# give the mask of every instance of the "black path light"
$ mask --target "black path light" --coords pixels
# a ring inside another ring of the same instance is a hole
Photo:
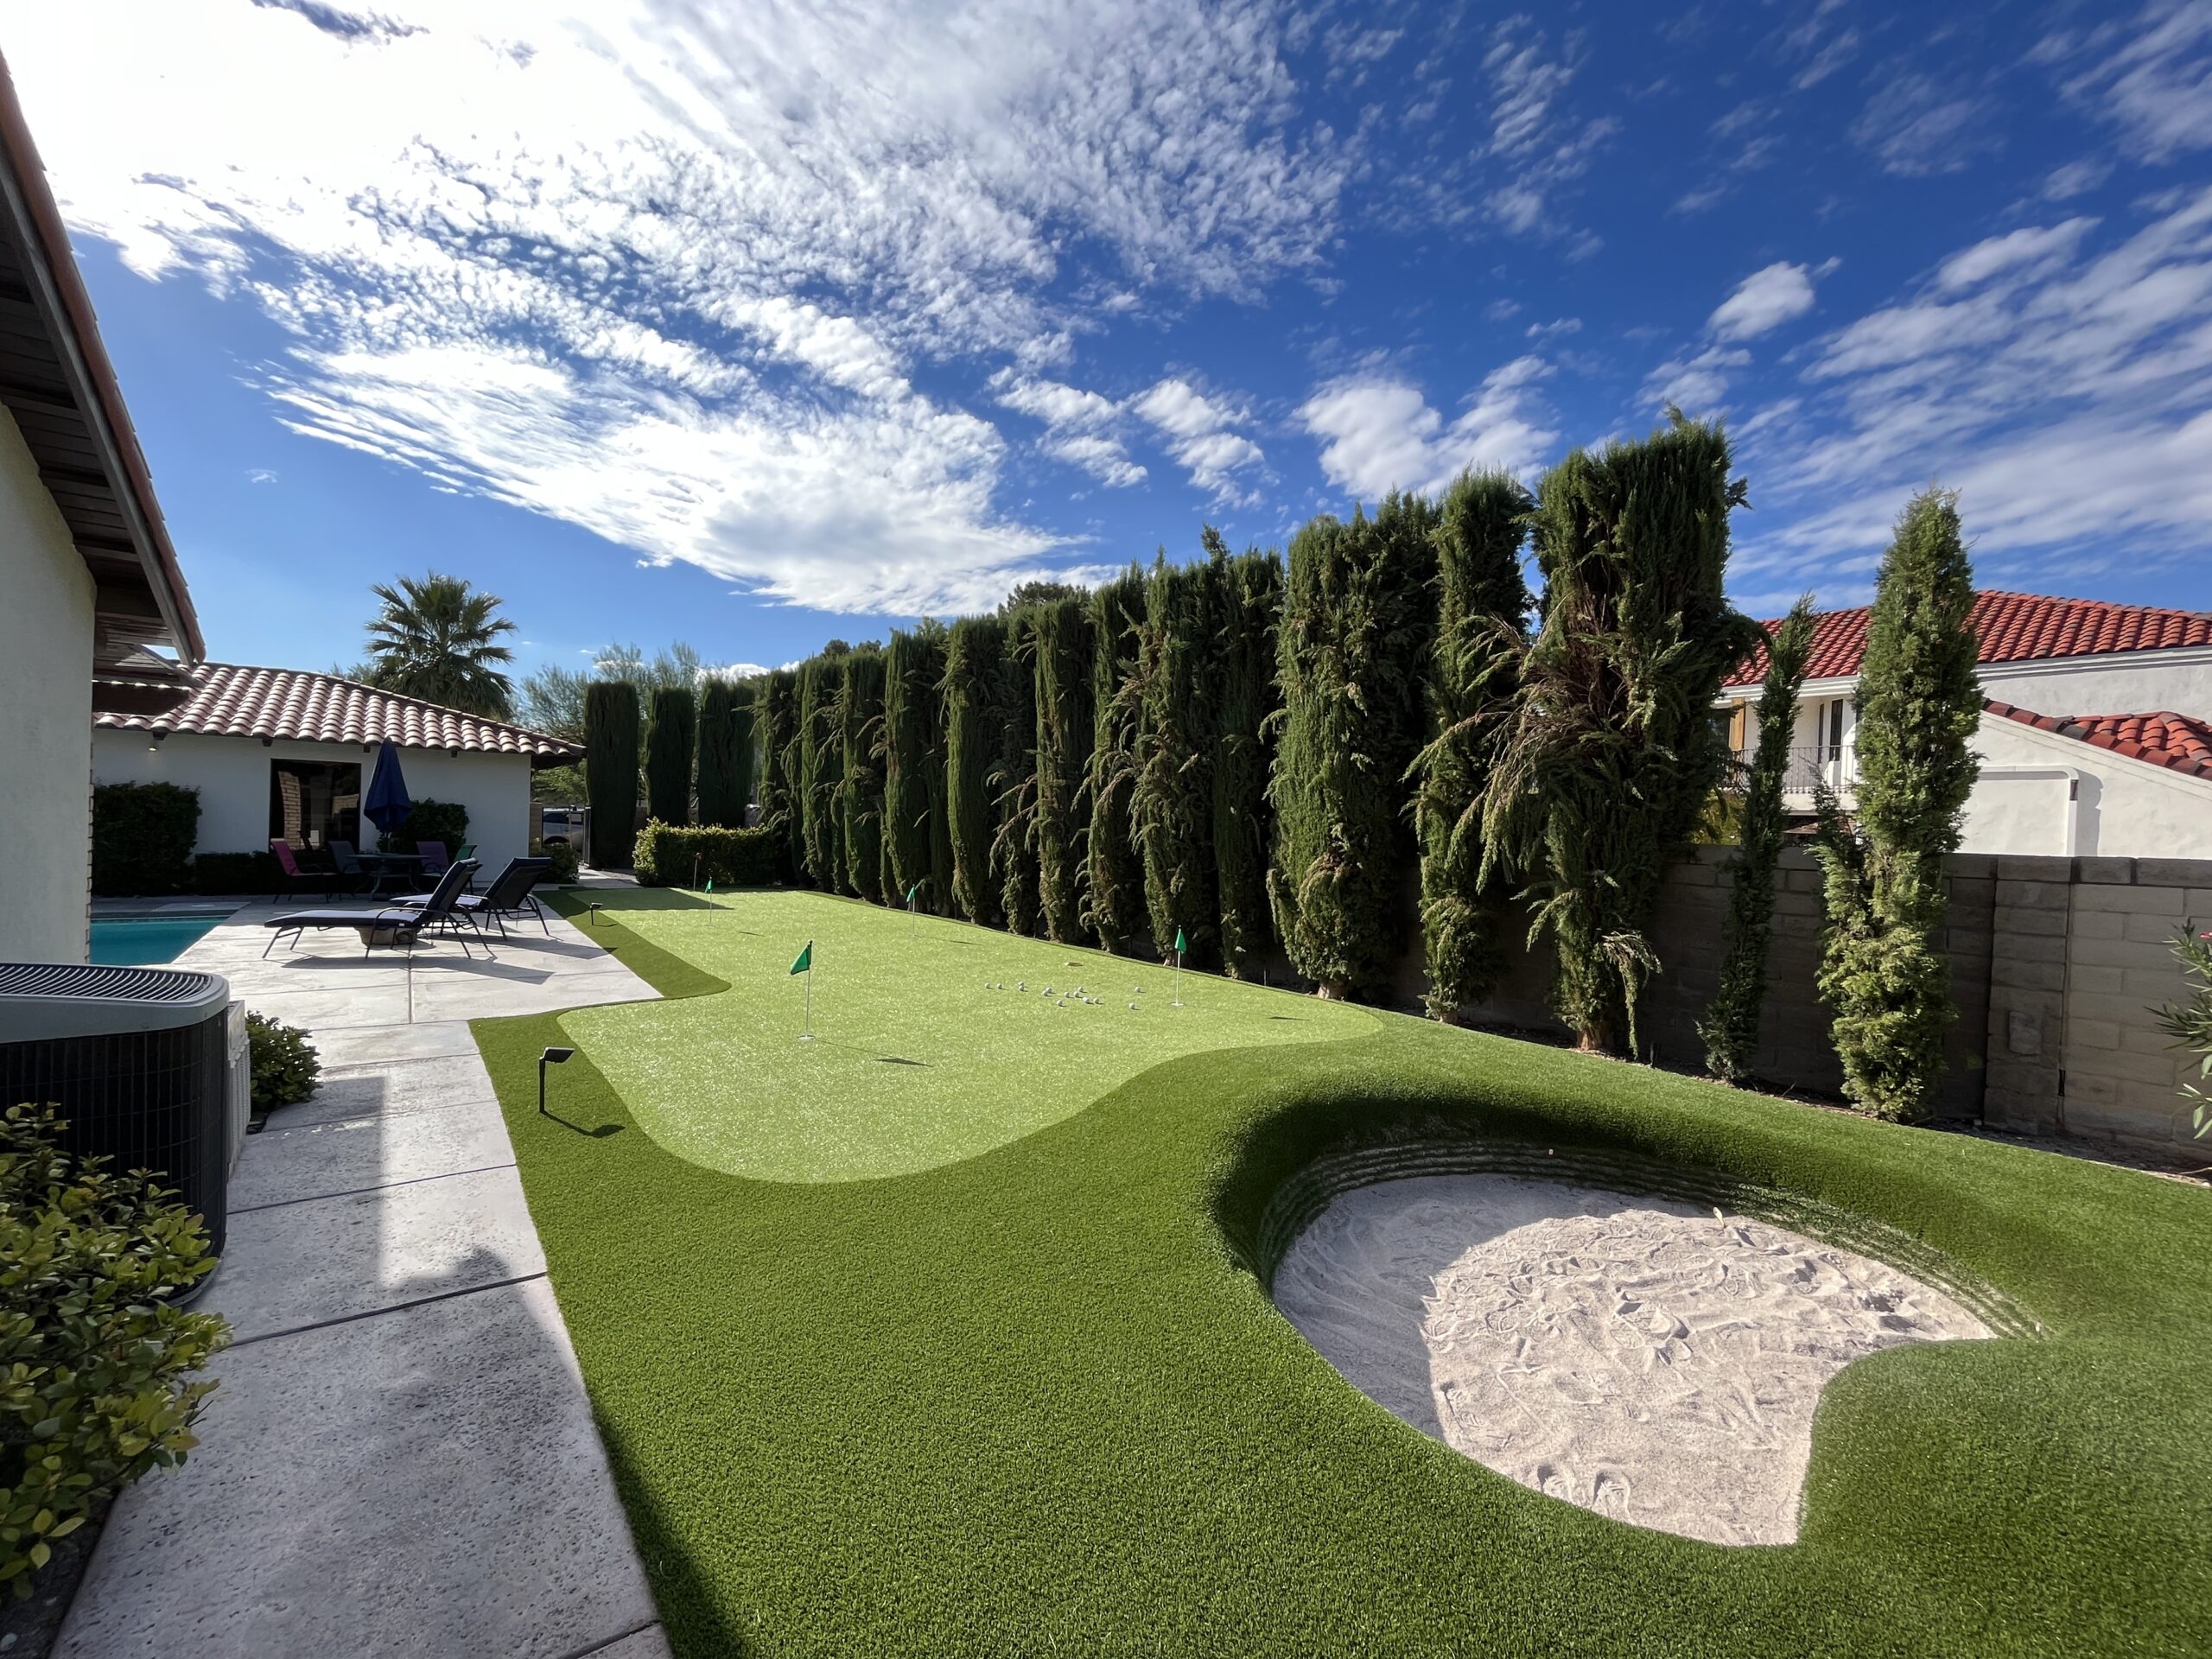
[[[543,1051],[538,1064],[538,1110],[540,1115],[546,1114],[546,1067],[548,1064],[557,1065],[564,1064],[573,1057],[575,1051],[572,1047],[550,1046]]]

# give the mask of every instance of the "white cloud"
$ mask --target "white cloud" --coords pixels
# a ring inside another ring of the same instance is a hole
[[[1132,402],[1133,410],[1162,433],[1179,462],[1188,470],[1192,483],[1220,501],[1249,504],[1255,499],[1246,493],[1236,474],[1265,461],[1259,445],[1230,428],[1245,418],[1241,407],[1206,394],[1181,377],[1163,378]]]
[[[2086,158],[2056,167],[2045,179],[2042,192],[2046,199],[2054,201],[2067,200],[2088,193],[2101,184],[2111,170],[2109,164],[2093,158]]]
[[[1991,108],[1988,99],[1941,83],[1924,73],[1901,71],[1885,77],[1851,130],[1852,138],[1875,155],[1885,170],[1899,176],[1923,176],[1961,170],[1978,156],[2000,148],[2001,141],[1986,120]]]
[[[1499,467],[1523,474],[1547,459],[1560,434],[1548,425],[1534,387],[1550,370],[1541,359],[1524,355],[1493,371],[1468,398],[1463,412],[1448,424],[1416,385],[1396,377],[1372,373],[1340,379],[1320,387],[1296,412],[1301,425],[1322,442],[1321,465],[1330,480],[1359,499],[1376,499],[1395,489],[1435,493],[1466,467]]]
[[[768,0],[732,12],[661,0],[607,0],[564,13],[518,0],[385,0],[220,10],[119,3],[26,12],[7,42],[14,73],[72,226],[112,241],[143,276],[189,276],[264,309],[293,340],[264,383],[302,430],[597,531],[654,563],[689,560],[766,595],[847,611],[899,611],[995,598],[1014,570],[1048,570],[1061,549],[995,504],[1005,447],[990,424],[917,387],[912,365],[963,358],[1039,369],[1065,356],[1087,320],[1067,295],[1249,298],[1283,273],[1317,270],[1332,240],[1346,167],[1326,130],[1299,126],[1271,10],[1237,1],[1207,15],[1098,0],[1075,8],[992,0],[950,18],[875,0],[836,8]],[[1058,426],[1047,438],[1098,475],[1127,480],[1097,431]],[[1217,442],[1209,466],[1243,465]]]
[[[1655,406],[1675,405],[1696,416],[1721,412],[1732,372],[1751,364],[1751,353],[1741,348],[1712,346],[1694,353],[1681,356],[1663,363],[1648,377],[1644,388],[1645,401]]]
[[[2212,8],[2201,0],[2152,0],[2126,26],[2130,38],[2068,82],[2068,92],[2094,103],[2120,130],[2126,149],[2154,163],[2212,146]],[[2109,35],[2102,29],[2091,38],[2101,44]]]
[[[1022,377],[1007,369],[994,376],[990,383],[1001,405],[1039,419],[1049,429],[1039,447],[1048,454],[1080,468],[1111,487],[1126,487],[1144,480],[1147,469],[1130,460],[1116,429],[1122,418],[1122,406],[1102,394],[1048,379]]]
[[[1498,23],[1482,65],[1490,83],[1490,133],[1486,142],[1467,164],[1446,168],[1430,182],[1432,196],[1478,195],[1489,217],[1514,235],[1563,229],[1547,219],[1559,191],[1585,175],[1599,149],[1618,130],[1618,121],[1609,116],[1585,119],[1560,107],[1585,56],[1579,34],[1570,34],[1556,53],[1545,33],[1526,15],[1513,15]]]
[[[1777,261],[1749,276],[1709,317],[1707,327],[1719,340],[1739,340],[1755,338],[1811,310],[1815,303],[1813,273],[1804,265]]]
[[[1976,286],[1995,276],[2037,269],[2070,255],[2082,236],[2098,222],[2095,219],[2078,217],[2050,227],[2024,227],[1999,237],[1988,238],[1945,260],[1937,273],[1937,286],[1955,291]]]

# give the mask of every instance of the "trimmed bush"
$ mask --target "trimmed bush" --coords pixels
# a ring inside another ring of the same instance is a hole
[[[1212,836],[1213,721],[1216,680],[1211,597],[1226,550],[1213,537],[1211,562],[1173,567],[1160,556],[1147,582],[1144,620],[1139,632],[1135,676],[1123,694],[1134,696],[1136,706],[1130,808],[1154,949],[1161,961],[1173,961],[1178,936],[1185,938],[1192,961],[1211,964],[1218,956],[1217,901]]]
[[[1981,715],[1970,564],[1963,544],[1955,495],[1929,490],[1907,505],[1880,569],[1859,685],[1857,816],[1849,824],[1825,790],[1817,796],[1822,825],[1815,850],[1824,867],[1827,922],[1819,987],[1835,1017],[1832,1032],[1851,1100],[1885,1118],[1918,1122],[1930,1112],[1942,1076],[1944,1030],[1956,1018],[1942,937],[1948,904],[1942,862],[1959,844],[1961,811],[1979,771],[1969,745]]]
[[[1414,763],[1414,827],[1421,850],[1421,918],[1431,1015],[1456,1024],[1461,1009],[1488,996],[1503,974],[1507,961],[1499,933],[1503,893],[1496,874],[1484,880],[1481,817],[1496,753],[1513,712],[1518,649],[1523,645],[1529,601],[1519,561],[1533,499],[1516,479],[1503,471],[1462,474],[1445,494],[1437,533],[1440,600],[1438,637],[1427,678],[1430,740]]]
[[[1120,951],[1147,927],[1140,859],[1133,840],[1129,799],[1135,782],[1132,755],[1136,715],[1134,693],[1124,694],[1135,671],[1138,634],[1145,610],[1144,574],[1134,564],[1122,575],[1096,589],[1092,597],[1094,741],[1090,768],[1090,829],[1086,848],[1087,902],[1084,920],[1105,950]]]
[[[1484,808],[1484,868],[1522,874],[1535,904],[1531,939],[1548,934],[1556,950],[1554,1006],[1585,1049],[1622,1055],[1637,1052],[1638,1001],[1660,965],[1644,932],[1667,871],[1687,851],[1729,758],[1711,709],[1727,673],[1762,641],[1758,625],[1729,607],[1725,591],[1730,512],[1745,499],[1722,429],[1676,416],[1648,439],[1574,452],[1542,480],[1535,520],[1535,551],[1545,582],[1541,630],[1520,660],[1523,692],[1493,773]]]
[[[631,862],[635,836],[639,766],[639,701],[635,687],[626,682],[596,681],[585,692],[585,764],[590,819],[590,862],[599,868],[627,868]]]
[[[1309,522],[1292,541],[1277,649],[1283,702],[1269,800],[1276,817],[1269,893],[1278,929],[1291,962],[1327,996],[1383,996],[1406,936],[1400,885],[1413,853],[1402,778],[1422,742],[1421,680],[1434,632],[1435,510],[1421,497],[1392,494],[1371,520],[1357,511],[1349,524],[1325,515]]]
[[[1786,830],[1783,793],[1802,684],[1814,636],[1813,600],[1809,594],[1797,602],[1770,640],[1758,714],[1759,741],[1734,825],[1737,850],[1727,863],[1732,886],[1723,938],[1724,955],[1715,995],[1697,1027],[1706,1046],[1707,1071],[1716,1077],[1732,1081],[1742,1077],[1758,1043],[1767,980],[1776,870]]]
[[[1002,619],[989,616],[960,618],[950,629],[944,684],[946,733],[947,814],[953,861],[953,888],[963,914],[974,922],[995,921],[999,896],[992,883],[991,849],[996,827],[989,781],[998,745],[992,718],[997,707],[1006,630]]]
[[[531,855],[548,859],[550,866],[549,873],[551,882],[556,885],[571,885],[577,880],[580,857],[573,843],[564,840],[550,842],[541,841],[531,842]]]
[[[700,700],[697,739],[696,804],[698,822],[703,826],[742,828],[752,794],[754,751],[753,709],[754,687],[749,683],[713,677],[708,680]]]
[[[918,904],[944,913],[952,903],[950,836],[944,823],[944,762],[939,683],[944,676],[945,632],[941,624],[925,619],[915,631],[893,631],[885,657],[885,840],[893,876],[892,899],[901,902],[907,890],[919,885]]]
[[[1082,852],[1086,826],[1080,810],[1096,728],[1092,696],[1092,632],[1089,603],[1084,596],[1065,596],[1038,606],[1033,620],[1036,743],[1036,843],[1040,904],[1046,933],[1058,943],[1088,943],[1082,904]]]
[[[92,866],[92,892],[103,895],[136,895],[174,893],[187,885],[200,811],[198,790],[159,782],[102,785],[93,790]]]
[[[77,1531],[97,1507],[152,1468],[180,1465],[198,1440],[192,1431],[213,1382],[190,1380],[229,1340],[222,1319],[174,1306],[173,1299],[213,1268],[204,1224],[143,1173],[115,1173],[106,1159],[74,1157],[56,1144],[64,1124],[47,1107],[10,1105],[0,1117],[0,1580],[22,1599],[57,1542]]]
[[[250,1046],[251,1109],[257,1114],[306,1100],[312,1095],[321,1074],[320,1060],[304,1030],[249,1011],[247,1020]]]
[[[781,884],[787,879],[787,840],[771,827],[739,828],[673,825],[650,820],[637,841],[635,874],[639,884],[652,887],[690,887],[696,878],[702,885],[710,880],[718,887],[768,887]]]
[[[393,838],[398,851],[413,852],[423,840],[440,842],[449,855],[457,855],[461,848],[467,843],[469,816],[464,805],[427,798],[412,802],[410,813]]]
[[[1276,630],[1282,594],[1282,565],[1276,554],[1253,550],[1217,565],[1212,652],[1217,677],[1212,768],[1212,836],[1224,968],[1232,977],[1255,977],[1274,939],[1266,886],[1271,825],[1266,804],[1271,758],[1268,730],[1279,701],[1276,688]]]
[[[696,700],[689,685],[656,688],[650,696],[650,717],[645,735],[644,759],[648,817],[673,823],[689,823],[691,814],[691,782],[696,723]]]
[[[883,902],[885,850],[883,831],[885,779],[882,745],[887,671],[883,651],[870,644],[859,648],[847,658],[836,715],[841,749],[842,777],[838,788],[838,809],[842,818],[846,887],[871,902]]]

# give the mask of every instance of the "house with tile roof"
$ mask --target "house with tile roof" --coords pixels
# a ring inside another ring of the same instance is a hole
[[[383,741],[395,743],[410,798],[460,804],[468,812],[469,836],[487,872],[526,852],[531,840],[531,779],[533,770],[581,760],[581,749],[542,734],[318,672],[204,663],[190,671],[188,695],[177,705],[153,711],[108,710],[95,715],[92,761],[96,783],[164,782],[195,788],[200,798],[198,853],[251,852],[281,838],[302,850],[320,850],[334,841],[373,846],[373,826],[364,842],[360,801]]]
[[[1966,851],[2040,855],[2212,857],[2212,613],[1989,590],[1978,593],[1973,613],[1985,711],[1974,741],[1982,772],[1965,814]],[[1793,812],[1810,817],[1816,783],[1849,799],[1856,781],[1857,683],[1866,648],[1868,612],[1863,607],[1820,614],[1791,746],[1787,800]],[[1738,754],[1747,760],[1759,742],[1755,706],[1766,664],[1763,650],[1744,663],[1724,689],[1719,709]]]

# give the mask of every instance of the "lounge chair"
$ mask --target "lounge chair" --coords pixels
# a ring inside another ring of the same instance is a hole
[[[552,860],[542,857],[513,858],[481,895],[464,893],[454,899],[454,909],[480,926],[486,917],[493,920],[503,938],[507,936],[503,919],[508,914],[536,917],[548,938],[550,932],[542,907],[530,890],[550,872]],[[392,902],[397,906],[416,906],[429,904],[435,893],[399,898]]]
[[[421,874],[427,877],[442,875],[454,860],[442,841],[420,840],[416,842],[416,853],[421,861]]]
[[[270,919],[266,925],[273,930],[264,953],[265,957],[278,938],[289,932],[294,946],[305,931],[350,926],[360,931],[365,956],[379,944],[404,948],[410,955],[420,935],[425,931],[442,931],[461,944],[465,956],[470,956],[469,939],[472,931],[480,938],[480,929],[455,903],[477,865],[466,861],[449,865],[435,891],[416,906],[395,906],[364,910],[334,908],[291,912]]]

